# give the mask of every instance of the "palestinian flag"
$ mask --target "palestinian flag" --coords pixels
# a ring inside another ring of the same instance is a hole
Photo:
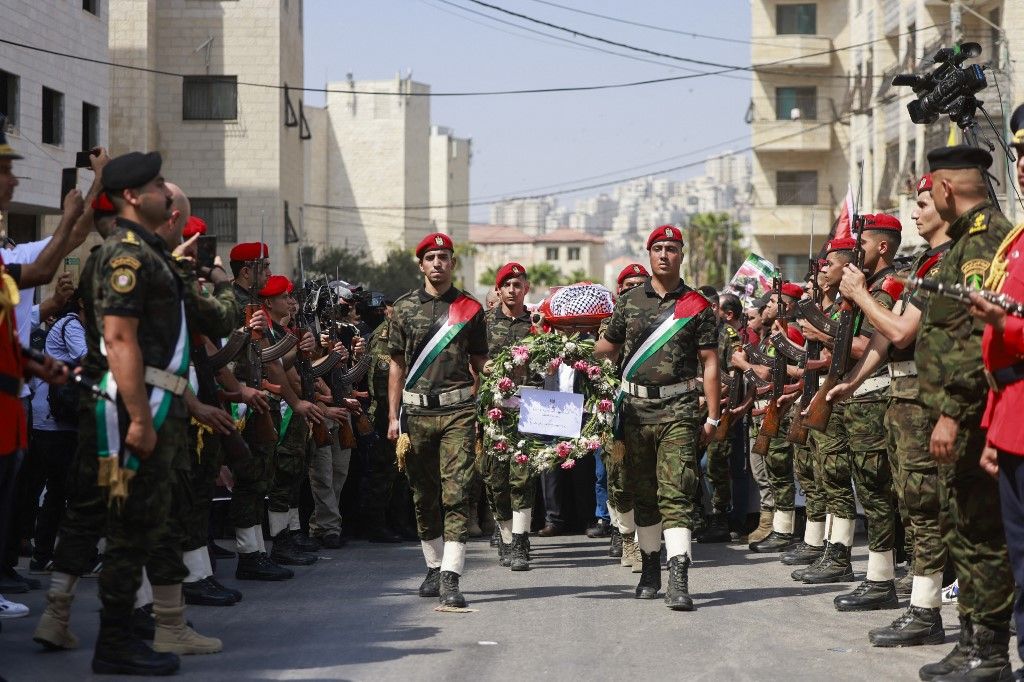
[[[410,390],[432,363],[457,336],[465,326],[482,308],[481,304],[474,299],[464,294],[460,294],[451,304],[446,318],[439,318],[427,332],[426,340],[419,350],[406,378],[405,389]]]

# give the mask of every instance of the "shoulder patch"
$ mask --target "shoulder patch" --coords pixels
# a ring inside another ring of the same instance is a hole
[[[134,270],[126,267],[122,267],[114,270],[111,275],[110,282],[111,288],[116,292],[122,294],[129,293],[135,288],[137,281]]]
[[[976,288],[981,288],[984,281],[984,276],[990,265],[989,261],[984,259],[973,259],[964,263],[961,267],[964,285]]]
[[[893,276],[888,276],[884,278],[880,288],[886,293],[893,298],[894,301],[899,299],[903,292],[904,286],[900,280]]]
[[[986,231],[988,227],[988,215],[984,212],[977,214],[967,234],[977,234]]]
[[[141,243],[132,231],[129,230],[121,240],[121,243],[133,245],[137,246],[141,246]]]
[[[110,262],[111,267],[115,269],[123,267],[129,268],[133,270],[137,270],[142,266],[139,260],[131,256],[120,256],[112,259]]]

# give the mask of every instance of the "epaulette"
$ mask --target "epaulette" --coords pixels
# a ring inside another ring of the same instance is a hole
[[[120,242],[123,244],[127,244],[137,246],[141,246],[141,243],[135,235],[133,231],[127,230],[125,235],[121,238]]]
[[[984,288],[993,291],[1001,291],[1002,286],[1006,278],[1007,262],[1007,252],[1024,230],[1024,222],[1014,227],[1007,235],[999,246],[994,256],[990,267],[989,274],[984,284]]]
[[[972,223],[968,231],[969,235],[977,234],[985,231],[988,229],[990,216],[988,212],[984,210],[976,214]]]
[[[903,282],[893,275],[889,275],[884,278],[881,284],[880,289],[892,297],[894,301],[899,299],[903,293],[904,287]]]

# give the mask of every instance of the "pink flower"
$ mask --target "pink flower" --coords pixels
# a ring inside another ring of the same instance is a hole
[[[561,357],[556,357],[551,360],[549,364],[549,369],[553,372],[557,370],[561,366],[562,362]]]
[[[573,365],[573,369],[583,372],[588,372],[590,365],[584,360],[577,360]]]
[[[559,457],[563,459],[567,457],[571,454],[573,449],[572,444],[566,441],[558,443],[556,447],[556,452]]]
[[[503,411],[499,408],[493,408],[487,413],[490,420],[495,422],[500,421],[503,417]]]
[[[529,351],[527,347],[522,345],[513,347],[512,354],[513,362],[517,365],[523,365],[529,360]]]
[[[597,407],[598,411],[603,413],[607,413],[612,411],[614,406],[613,402],[608,399],[603,399],[599,401]]]
[[[597,450],[601,448],[601,440],[597,438],[593,438],[587,442],[586,447],[588,451],[592,452]]]
[[[507,451],[509,447],[506,441],[498,441],[493,444],[493,449],[498,452],[503,452]]]
[[[498,389],[503,392],[509,392],[514,388],[515,384],[510,378],[506,377],[502,377],[497,383]]]
[[[524,454],[520,453],[521,454],[516,455],[514,459],[519,464],[526,464],[529,460],[528,456]]]
[[[592,365],[587,369],[587,373],[590,379],[595,380],[599,379],[602,375],[602,370],[598,365]]]
[[[561,463],[560,468],[567,470],[574,468],[575,464],[575,460],[571,459],[567,459]]]

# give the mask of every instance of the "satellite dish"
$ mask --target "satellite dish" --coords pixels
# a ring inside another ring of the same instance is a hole
[[[801,119],[801,110],[798,108],[792,108],[790,112],[790,119],[795,121]]]

